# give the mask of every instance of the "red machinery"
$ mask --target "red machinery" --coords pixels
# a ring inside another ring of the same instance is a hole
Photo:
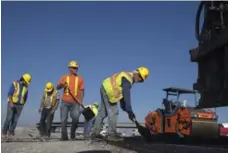
[[[185,106],[179,101],[180,95],[185,94],[192,94],[196,97],[197,92],[193,90],[183,89],[172,87],[164,89],[166,92],[166,97],[162,102],[165,108],[161,109],[160,108],[152,112],[148,113],[145,119],[145,123],[146,127],[150,129],[151,133],[158,135],[176,135],[180,137],[185,137],[192,136],[190,137],[212,138],[217,138],[219,135],[219,126],[217,122],[218,117],[215,112],[202,109],[196,109],[195,107]],[[169,99],[171,95],[178,98],[174,101]]]
[[[224,124],[220,124],[220,136],[228,136],[228,125],[227,127],[228,123],[222,123]],[[224,126],[225,125],[227,126]]]

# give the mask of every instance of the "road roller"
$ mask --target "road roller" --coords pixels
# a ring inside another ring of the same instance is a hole
[[[166,98],[164,98],[162,104],[162,108],[158,108],[156,111],[149,112],[145,118],[145,126],[150,129],[151,134],[156,135],[164,135],[162,136],[174,135],[180,138],[191,137],[206,138],[210,138],[214,139],[219,137],[219,124],[217,123],[218,117],[215,111],[207,109],[199,109],[195,106],[188,106],[185,99],[183,102],[180,102],[180,96],[188,94],[193,95],[195,101],[195,105],[197,105],[197,91],[192,90],[173,87],[163,89],[166,93]],[[175,96],[174,100],[169,97]]]

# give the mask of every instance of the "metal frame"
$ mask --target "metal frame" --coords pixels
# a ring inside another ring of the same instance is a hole
[[[228,68],[228,23],[228,1],[201,1],[197,10],[195,25],[196,38],[198,41],[198,45],[197,49],[191,49],[190,52],[191,62],[196,62],[198,65],[198,77],[196,83],[193,84],[193,88],[199,91],[201,96],[199,103],[198,108],[202,108],[223,107],[228,106],[227,100],[228,98],[228,88],[227,90],[228,82],[228,72],[227,74]],[[220,70],[220,69],[216,67],[217,71],[209,69],[213,61],[219,63],[225,68]],[[200,15],[204,9],[204,14],[203,25],[200,31]],[[221,77],[211,77],[213,76],[217,76],[221,74]]]
[[[135,129],[137,128],[135,124],[130,122],[120,122],[122,123],[117,123],[117,126],[115,127],[123,129],[124,128],[128,129],[130,128]],[[52,132],[56,132],[54,131],[58,128],[61,128],[61,122],[53,122],[52,125]],[[80,128],[84,127],[84,122],[79,122],[78,124],[78,128],[79,126]],[[36,123],[36,128],[39,130],[40,123]],[[67,127],[71,127],[72,125],[69,121],[67,124]],[[108,125],[104,124],[103,123],[103,128],[107,128]],[[140,123],[140,125],[145,125],[145,123]]]
[[[181,94],[193,94],[194,96],[195,102],[195,106],[196,106],[198,105],[197,100],[196,93],[197,95],[198,91],[194,90],[187,89],[174,87],[168,87],[170,88],[166,88],[162,90],[166,92],[166,98],[168,101],[168,97],[171,95],[172,96],[177,96],[176,101],[177,103],[179,100],[179,98]],[[170,103],[170,107],[171,109],[171,105]]]

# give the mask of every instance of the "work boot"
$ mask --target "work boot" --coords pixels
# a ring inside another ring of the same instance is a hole
[[[83,140],[90,140],[90,136],[88,135],[84,135],[83,138]]]
[[[61,141],[68,141],[68,137],[66,133],[66,135],[64,134],[62,134],[61,137]]]
[[[49,141],[50,140],[50,136],[46,136],[44,137],[45,141]]]
[[[76,138],[75,133],[72,133],[70,137],[72,139],[70,140],[75,140],[76,139],[75,136]]]
[[[38,138],[42,141],[45,141],[45,137],[46,136],[42,135]]]
[[[116,134],[114,135],[108,135],[107,138],[108,141],[117,141],[115,142],[119,141],[123,141],[124,139],[124,138]]]
[[[67,141],[68,139],[68,135],[67,131],[62,131],[61,134],[61,141]]]
[[[14,132],[8,132],[8,137],[11,138],[15,135]]]
[[[92,141],[93,140],[100,139],[104,139],[105,137],[100,134],[98,134],[92,133],[91,136]]]
[[[61,139],[59,140],[64,141],[68,141],[68,137],[61,137]]]
[[[14,136],[15,135],[14,131],[10,131],[9,133],[8,131],[8,135]]]
[[[2,131],[1,136],[3,139],[6,138],[7,138],[7,132],[3,132]]]

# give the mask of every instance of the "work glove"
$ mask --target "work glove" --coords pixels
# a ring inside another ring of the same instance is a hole
[[[11,107],[9,108],[14,108],[14,106],[13,102],[10,102],[9,100],[8,105]]]
[[[132,112],[128,112],[128,116],[130,120],[132,120],[133,123],[135,118],[136,118],[134,113],[131,111]]]
[[[53,114],[54,114],[55,110],[56,109],[52,109],[50,113]]]
[[[66,83],[62,83],[58,86],[61,88],[65,88],[64,89],[68,88],[68,84],[65,82]]]
[[[66,81],[63,85],[64,88],[68,89],[69,87],[68,83]]]
[[[42,109],[43,108],[39,108],[38,112],[41,113]]]

